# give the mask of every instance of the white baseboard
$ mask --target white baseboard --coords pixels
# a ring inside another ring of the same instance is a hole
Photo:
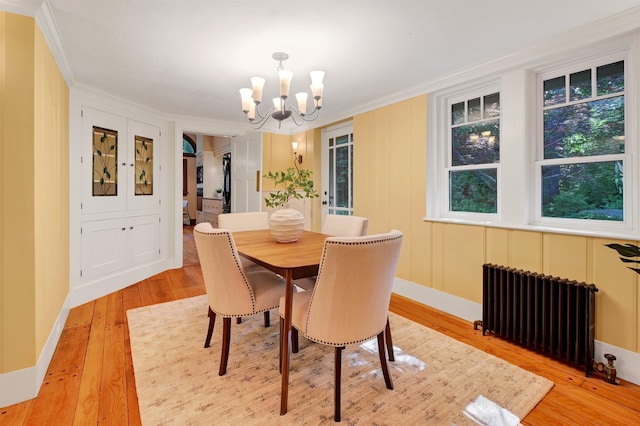
[[[119,271],[111,275],[82,283],[71,290],[65,306],[70,309],[127,287],[154,275],[172,268],[172,259],[163,259],[155,262],[143,265],[130,269]]]
[[[57,318],[35,366],[2,374],[0,374],[0,407],[4,407],[35,398],[38,394],[48,369],[62,332],[69,313],[69,309],[63,307],[59,313]]]
[[[471,301],[411,282],[396,278],[394,283],[393,292],[423,304],[471,322],[482,319],[482,305]],[[611,345],[596,340],[594,346],[594,358],[596,362],[602,362],[606,364],[605,353],[613,354],[617,358],[614,364],[617,371],[617,377],[640,386],[640,371],[637,367],[640,363],[640,354]]]

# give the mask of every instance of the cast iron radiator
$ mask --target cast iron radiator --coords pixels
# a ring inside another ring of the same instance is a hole
[[[482,326],[483,336],[488,331],[495,335],[541,353],[583,368],[587,377],[593,369],[594,336],[595,330],[595,294],[598,290],[594,284],[588,284],[492,264],[484,264],[483,269],[483,311]]]

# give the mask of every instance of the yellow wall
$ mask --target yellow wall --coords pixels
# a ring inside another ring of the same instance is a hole
[[[624,266],[616,252],[604,246],[613,242],[639,244],[637,241],[615,241],[608,239],[423,221],[426,203],[426,136],[427,124],[426,95],[415,98],[359,115],[354,118],[355,153],[354,158],[354,214],[369,217],[369,233],[383,232],[395,227],[404,232],[405,240],[397,275],[403,279],[479,303],[482,298],[482,263],[494,263],[595,284],[599,289],[596,298],[596,339],[635,352],[640,352],[640,296],[638,275]]]
[[[52,329],[68,292],[69,278],[69,254],[68,103],[68,90],[42,35],[32,18],[0,11],[0,44],[2,71],[0,86],[2,90],[1,106],[2,140],[0,146],[0,204],[2,211],[0,218],[0,271],[0,331],[0,374],[34,366]]]

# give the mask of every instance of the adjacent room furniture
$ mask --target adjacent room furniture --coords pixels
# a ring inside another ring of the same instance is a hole
[[[291,324],[309,339],[315,342],[335,347],[334,420],[340,422],[341,410],[341,352],[347,345],[363,342],[377,336],[379,355],[382,370],[387,388],[393,390],[393,383],[388,369],[384,352],[385,329],[388,319],[388,308],[403,236],[400,231],[394,230],[390,233],[356,237],[331,237],[326,239],[316,283],[313,290],[293,294],[290,315]],[[287,303],[283,297],[280,303],[281,325],[286,331],[285,320],[289,313]]]
[[[211,224],[215,228],[219,227],[218,221],[218,217],[223,211],[223,203],[222,199],[202,198],[202,211],[198,210],[196,213],[196,224],[206,222]]]
[[[242,267],[231,231],[220,229],[215,229],[208,223],[202,223],[195,226],[194,231],[194,238],[203,275],[209,306],[209,325],[204,347],[209,347],[214,327],[216,315],[223,316],[223,330],[221,356],[219,371],[219,375],[225,375],[229,354],[231,323],[231,318],[245,317],[264,312],[266,319],[270,310],[278,307],[280,298],[285,291],[284,282],[280,277],[268,271],[262,271],[246,273]]]
[[[189,226],[191,223],[191,218],[188,209],[188,200],[183,200],[183,225]]]

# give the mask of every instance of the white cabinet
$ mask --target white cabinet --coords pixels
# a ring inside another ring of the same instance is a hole
[[[161,192],[160,167],[160,129],[156,126],[90,108],[83,107],[82,111],[81,140],[82,147],[81,202],[81,248],[82,252],[81,281],[98,279],[123,271],[149,264],[160,259],[160,196]]]
[[[160,255],[159,227],[160,221],[159,215],[147,215],[134,217],[110,219],[83,222],[81,231],[83,248],[82,255],[82,279],[90,279],[102,276],[115,271],[120,270],[159,259]]]

